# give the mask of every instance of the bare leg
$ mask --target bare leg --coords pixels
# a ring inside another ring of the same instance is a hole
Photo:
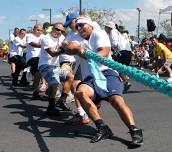
[[[128,128],[129,127],[132,125],[135,125],[134,118],[131,110],[127,105],[124,100],[123,97],[115,95],[113,97],[112,95],[109,99],[109,101],[113,107],[117,110],[121,118]]]
[[[96,106],[91,99],[93,97],[93,93],[87,85],[83,84],[81,85],[80,85],[76,93],[77,97],[79,100],[82,106],[92,120],[95,121],[101,119],[100,114],[99,114]]]

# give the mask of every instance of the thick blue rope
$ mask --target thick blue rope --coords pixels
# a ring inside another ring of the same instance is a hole
[[[119,72],[124,74],[143,84],[160,92],[161,93],[168,94],[171,98],[172,96],[172,83],[169,83],[165,80],[157,78],[155,75],[150,75],[149,73],[145,73],[145,72],[136,68],[130,67],[132,66],[127,66],[120,63],[114,61],[101,56],[91,51],[87,50],[84,54],[87,58],[93,59],[95,61],[105,65],[113,69],[118,71]]]

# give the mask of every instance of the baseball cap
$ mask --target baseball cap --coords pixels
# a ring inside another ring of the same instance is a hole
[[[115,28],[115,23],[111,21],[108,22],[103,25],[107,27],[108,27],[112,29]]]
[[[94,24],[90,17],[85,15],[86,16],[81,16],[77,18],[76,23],[77,24],[83,23],[88,24],[93,27],[95,26],[95,22]]]
[[[79,13],[78,15],[76,12],[72,12],[70,13],[66,16],[66,20],[64,24],[64,27],[68,27],[68,26],[72,20],[78,17],[79,17]]]
[[[47,28],[52,25],[48,22],[44,22],[46,23],[43,23],[43,29]]]

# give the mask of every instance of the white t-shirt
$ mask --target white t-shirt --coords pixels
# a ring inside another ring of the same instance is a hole
[[[127,35],[125,34],[127,33],[122,34],[115,28],[113,29],[112,29],[109,35],[109,36],[111,43],[112,48],[117,51],[120,51],[124,50],[131,51],[130,43]]]
[[[112,29],[109,35],[110,40],[112,48],[114,48],[116,50],[118,46],[118,35],[119,37],[117,29],[115,28],[113,29]]]
[[[130,51],[132,51],[131,46],[131,44],[127,33],[123,33],[122,35],[123,35],[126,41],[126,43],[125,50]]]
[[[16,55],[23,56],[23,48],[19,45],[25,45],[24,39],[22,39],[17,36],[17,38],[16,36],[11,44],[10,49],[10,58]]]
[[[35,57],[39,57],[40,52],[41,48],[38,48],[34,47],[31,45],[29,44],[33,42],[40,43],[40,39],[44,36],[42,35],[41,35],[38,37],[32,34],[33,33],[28,33],[30,34],[27,34],[26,39],[27,48],[26,49],[26,62],[32,58]]]
[[[52,57],[50,54],[49,55],[45,49],[51,48],[52,47],[56,47],[57,45],[60,46],[65,37],[62,34],[59,38],[55,38],[50,34],[52,33],[49,33],[43,37],[41,41],[41,49],[39,59],[40,57],[39,62],[39,66],[46,64],[50,65],[54,65],[59,66],[59,56]]]
[[[10,34],[9,41],[9,55],[11,51],[13,46],[12,47],[13,43],[15,37],[14,34]]]
[[[68,42],[72,41],[76,41],[80,43],[82,40],[83,42],[83,38],[77,33],[79,32],[70,31],[65,38],[65,40],[70,41]],[[62,54],[61,56],[60,54],[60,63],[64,62],[68,62],[72,63],[77,62],[75,61],[79,59],[75,56],[73,55]]]
[[[147,50],[143,50],[145,51],[141,51],[139,54],[139,57],[144,57],[142,58],[148,59],[149,58],[149,54]]]
[[[97,52],[97,49],[101,47],[111,47],[110,41],[108,36],[106,32],[105,31],[98,28],[97,28],[95,29],[94,29],[88,41],[87,42],[86,44],[86,40],[83,45],[84,45],[84,47],[91,51],[96,52]],[[82,79],[83,80],[88,76],[90,75],[90,68],[87,60],[86,60],[82,58],[79,59],[81,59],[80,63],[81,67]],[[103,71],[107,69],[111,69],[110,68],[102,64],[99,64],[100,70]],[[110,59],[112,59],[111,54],[110,56],[110,52],[107,58]]]

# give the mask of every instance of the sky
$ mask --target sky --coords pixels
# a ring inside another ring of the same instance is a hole
[[[14,27],[29,29],[34,26],[36,22],[33,20],[38,20],[38,23],[42,24],[44,22],[49,21],[49,16],[50,10],[44,11],[42,10],[51,8],[52,12],[52,22],[60,21],[64,22],[65,18],[58,14],[60,10],[66,10],[70,8],[74,7],[79,9],[79,4],[80,0],[27,0],[29,1],[21,0],[3,0],[3,4],[1,1],[0,12],[0,38],[4,40],[9,39],[9,33],[13,32]],[[141,8],[140,17],[141,20],[140,25],[146,28],[146,19],[154,19],[155,23],[158,24],[159,9],[163,9],[168,6],[172,6],[172,0],[82,0],[82,8],[91,9],[93,8],[98,9],[111,9],[116,12],[114,20],[115,23],[119,24],[119,20],[122,20],[126,28],[131,34],[136,35],[136,31],[138,24],[138,12],[136,8]],[[160,17],[160,22],[164,18],[170,19],[171,14],[162,14]]]

